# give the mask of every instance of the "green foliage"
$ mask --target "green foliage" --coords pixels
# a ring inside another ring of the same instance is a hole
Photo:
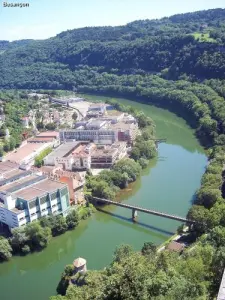
[[[138,176],[140,175],[141,169],[140,165],[137,163],[132,159],[128,158],[124,158],[117,162],[113,169],[114,170],[123,174],[124,173],[126,173],[129,181],[135,181]]]
[[[92,204],[88,203],[86,204],[88,205],[79,207],[78,211],[79,219],[80,220],[84,219],[82,220],[84,220],[91,216],[96,210]]]
[[[12,234],[12,237],[10,239],[10,243],[14,252],[16,253],[22,251],[23,253],[23,247],[27,246],[26,244],[28,241],[28,236],[27,236],[25,231],[25,227],[17,227],[19,228],[14,228],[11,230]]]
[[[30,248],[33,250],[40,249],[47,247],[52,235],[51,234],[51,229],[47,227],[45,228],[41,227],[41,226],[38,222],[34,222],[26,225],[25,230],[26,235],[28,239]]]
[[[50,147],[45,149],[39,154],[39,155],[35,157],[35,166],[37,167],[41,167],[43,164],[44,163],[43,160],[48,154],[52,152],[52,148]]]
[[[109,267],[99,271],[88,271],[84,274],[78,274],[67,277],[64,272],[60,281],[71,278],[75,284],[68,287],[66,294],[63,299],[81,300],[82,299],[100,299],[98,300],[115,299],[133,300],[140,299],[146,300],[149,299],[180,299],[181,294],[183,299],[187,300],[196,299],[211,299],[207,290],[211,279],[214,274],[213,270],[219,259],[214,263],[213,257],[215,252],[211,246],[204,246],[200,244],[192,251],[180,257],[176,253],[172,253],[167,251],[157,254],[155,246],[150,243],[145,243],[143,247],[143,254],[135,252],[129,245],[123,245],[117,248],[115,252],[113,261]]]
[[[3,157],[4,153],[3,149],[0,145],[0,157]]]
[[[8,240],[3,237],[0,237],[0,261],[9,260],[11,258],[12,254],[12,249],[8,241]]]
[[[45,125],[45,129],[50,130],[55,130],[57,126],[55,123],[49,123]]]
[[[61,215],[56,215],[58,216],[51,217],[50,223],[51,221],[51,227],[52,235],[55,236],[59,235],[63,233],[68,229],[66,219]]]
[[[145,242],[141,250],[142,254],[145,255],[150,255],[154,256],[156,253],[157,248],[153,243],[149,242]]]
[[[3,150],[6,152],[10,151],[10,146],[8,142],[5,142],[3,146]]]
[[[78,212],[74,209],[70,211],[66,217],[67,228],[68,227],[70,229],[72,229],[78,226],[79,222],[79,216]]]
[[[22,253],[25,255],[29,254],[31,250],[29,246],[30,245],[24,245],[21,249]]]

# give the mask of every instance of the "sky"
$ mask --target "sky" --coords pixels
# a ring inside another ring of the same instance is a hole
[[[10,41],[22,39],[43,39],[51,37],[63,31],[71,29],[89,26],[122,25],[135,20],[146,19],[153,19],[168,16],[179,13],[191,12],[199,10],[218,8],[225,8],[225,0],[12,0],[4,1],[0,0],[0,40],[8,40]],[[29,7],[20,8],[18,7],[4,7],[3,2],[12,3],[29,3]]]

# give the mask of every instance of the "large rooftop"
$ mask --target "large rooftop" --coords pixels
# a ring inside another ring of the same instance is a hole
[[[21,169],[19,173],[10,174],[12,175],[7,177],[1,180],[0,183],[0,191],[3,190],[7,189],[16,185],[21,182],[25,182],[27,180],[28,176],[31,176],[32,172],[30,171],[22,171]]]
[[[117,154],[118,149],[116,148],[114,148],[110,146],[104,146],[102,147],[97,148],[92,152],[91,156],[94,157],[104,157],[114,155],[116,152]]]
[[[59,136],[59,132],[55,131],[45,131],[47,132],[42,132],[37,135],[36,138],[43,137],[53,137],[58,138]]]
[[[51,193],[59,189],[62,189],[65,185],[65,184],[55,181],[53,181],[49,179],[46,179],[42,181],[26,188],[22,190],[14,192],[13,195],[13,196],[17,198],[21,198],[27,201],[29,201],[35,198],[43,196],[47,194],[47,193]]]
[[[6,156],[7,160],[9,160],[19,164],[28,156],[40,149],[42,146],[43,148],[43,143],[29,143],[25,145],[15,150],[17,151],[13,152],[12,152]]]
[[[50,142],[54,141],[54,137],[44,137],[38,136],[40,137],[29,138],[28,141],[30,143],[41,143]]]
[[[80,141],[76,141],[74,142],[70,142],[64,143],[62,144],[58,147],[45,158],[48,158],[65,157],[69,155],[80,143]]]
[[[5,176],[5,172],[6,173],[19,168],[19,165],[14,162],[8,161],[4,161],[6,162],[1,162],[0,165],[0,174]]]

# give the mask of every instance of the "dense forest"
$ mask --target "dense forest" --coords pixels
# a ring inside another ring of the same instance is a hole
[[[191,229],[190,235],[195,242],[193,247],[188,249],[178,258],[175,254],[163,253],[157,254],[151,247],[140,255],[125,247],[117,251],[110,267],[102,271],[93,271],[77,278],[77,285],[68,289],[66,296],[57,296],[52,299],[178,299],[181,294],[183,299],[213,299],[218,291],[220,281],[225,265],[225,201],[224,167],[225,160],[225,9],[216,9],[179,15],[157,20],[135,21],[124,26],[110,27],[92,27],[66,31],[59,34],[55,37],[41,41],[30,41],[11,44],[1,42],[0,59],[0,89],[65,89],[81,92],[128,97],[134,100],[152,104],[172,110],[187,120],[196,131],[196,134],[206,148],[209,156],[209,164],[202,179],[202,184],[196,195],[195,203],[188,213],[188,218],[197,221]],[[68,281],[71,276],[69,266],[65,271],[62,278]],[[139,159],[138,154],[141,150],[136,148],[132,158]],[[93,178],[89,178],[89,189],[93,184]],[[114,181],[113,175],[109,180]]]
[[[69,89],[75,88],[80,83],[76,80],[79,75],[79,70],[88,67],[94,72],[100,73],[104,72],[116,74],[139,74],[143,75],[155,73],[167,79],[177,79],[181,76],[200,80],[213,78],[224,79],[225,73],[225,9],[220,9],[211,10],[173,16],[159,20],[151,20],[135,21],[124,26],[110,27],[92,27],[70,30],[63,32],[52,38],[45,40],[26,40],[9,43],[0,40],[0,51],[2,47],[0,58],[0,71],[2,75],[0,79],[0,88],[47,88],[58,89],[62,88]]]

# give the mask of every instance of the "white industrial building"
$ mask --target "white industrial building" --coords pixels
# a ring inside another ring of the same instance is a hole
[[[0,222],[5,224],[12,228],[21,226],[38,219],[39,218],[48,215],[61,214],[66,215],[70,207],[69,197],[69,193],[67,185],[59,182],[48,179],[48,177],[40,174],[36,174],[29,171],[20,170],[18,165],[8,161],[0,163]]]
[[[81,141],[75,141],[77,142],[69,141],[71,142],[66,142],[62,144],[51,153],[47,156],[44,159],[44,165],[49,166],[58,166],[62,167],[62,169],[70,171],[74,170],[83,169],[89,169],[91,165],[91,163],[90,152],[93,147],[93,144],[89,144],[89,142]]]

